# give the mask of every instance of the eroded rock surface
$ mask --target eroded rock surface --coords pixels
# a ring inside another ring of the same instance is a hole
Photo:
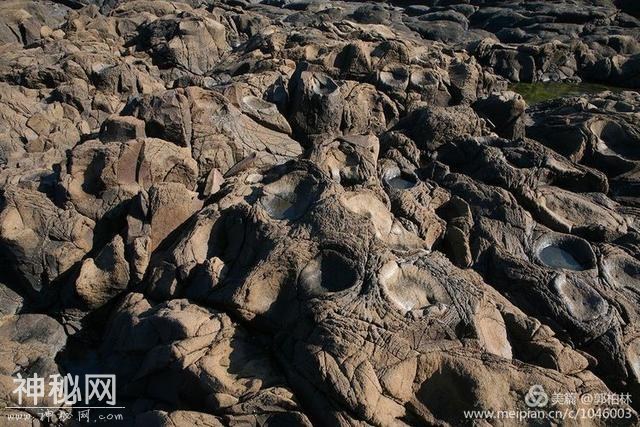
[[[528,411],[525,396],[535,384],[550,394],[576,394],[576,409],[599,409],[579,396],[629,392],[622,425],[638,425],[640,390],[640,99],[640,22],[632,2],[482,0],[407,2],[59,0],[13,0],[0,3],[0,400],[15,406],[12,377],[33,375],[115,373],[118,400],[129,426],[324,426],[473,425],[463,411]],[[619,90],[557,99],[530,106],[509,83],[606,82]],[[569,420],[568,425],[608,425],[608,419]],[[545,410],[565,409],[551,400]]]

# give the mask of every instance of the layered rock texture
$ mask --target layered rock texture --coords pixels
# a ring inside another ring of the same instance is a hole
[[[124,426],[370,426],[485,425],[464,417],[464,410],[528,410],[524,396],[534,384],[551,393],[590,394],[629,393],[632,401],[615,425],[637,425],[640,406],[640,93],[640,23],[635,2],[598,0],[524,1],[331,2],[308,0],[157,0],[12,0],[0,2],[0,398],[3,407],[16,405],[12,377],[92,373],[116,374],[118,405],[124,407]],[[551,81],[592,82],[615,86],[617,90],[530,105],[508,85],[519,82],[541,84]],[[611,419],[566,420],[567,425],[607,425]]]

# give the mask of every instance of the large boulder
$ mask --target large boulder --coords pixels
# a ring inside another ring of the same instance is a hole
[[[51,286],[61,275],[66,273],[79,262],[93,248],[93,232],[95,223],[72,208],[60,209],[43,194],[36,191],[16,187],[8,186],[3,189],[0,210],[0,247],[4,258],[17,275],[25,291],[31,295],[40,294],[44,297],[57,289]]]

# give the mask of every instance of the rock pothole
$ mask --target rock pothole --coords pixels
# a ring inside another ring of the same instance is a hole
[[[310,178],[301,173],[292,173],[282,177],[276,181],[265,186],[262,190],[262,195],[259,203],[265,210],[269,216],[277,220],[295,220],[303,216],[313,201],[317,187],[314,181]]]
[[[547,267],[554,269],[578,271],[582,271],[591,269],[595,267],[595,255],[591,247],[587,241],[573,236],[566,235],[552,234],[542,238],[537,242],[535,251],[538,261]]]

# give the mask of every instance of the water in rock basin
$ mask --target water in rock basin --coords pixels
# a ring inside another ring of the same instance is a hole
[[[392,187],[398,189],[407,189],[412,188],[416,184],[412,182],[407,180],[400,177],[395,177],[389,180],[388,179],[388,184]]]
[[[294,196],[292,195],[285,196],[281,195],[273,195],[268,201],[263,203],[269,215],[277,219],[282,219],[289,218],[295,216],[295,209],[293,208],[295,200]]]
[[[539,256],[540,260],[546,265],[552,268],[559,268],[577,271],[585,270],[585,266],[580,263],[571,253],[559,247],[551,245],[546,247],[540,251]]]

